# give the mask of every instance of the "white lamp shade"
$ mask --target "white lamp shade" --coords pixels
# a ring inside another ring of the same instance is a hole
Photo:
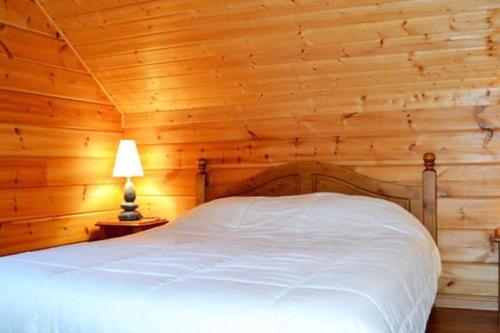
[[[115,162],[113,174],[114,177],[132,177],[143,176],[143,170],[137,148],[136,144],[134,140],[121,140],[118,149]]]

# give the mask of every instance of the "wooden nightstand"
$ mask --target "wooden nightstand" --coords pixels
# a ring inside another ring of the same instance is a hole
[[[104,238],[110,238],[123,236],[128,235],[146,230],[167,224],[170,221],[160,218],[154,217],[152,218],[144,218],[138,221],[119,221],[118,219],[114,219],[99,221],[95,226],[99,226]]]
[[[498,266],[498,322],[500,326],[500,228],[497,228],[495,231],[494,238],[494,242],[496,242],[498,247],[499,247],[498,250],[499,261]]]

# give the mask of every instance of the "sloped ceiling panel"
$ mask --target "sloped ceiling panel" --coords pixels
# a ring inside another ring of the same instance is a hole
[[[418,83],[419,92],[439,89],[445,80],[463,80],[461,87],[468,88],[489,86],[496,67],[487,50],[495,44],[490,32],[496,29],[498,1],[487,0],[473,1],[447,1],[344,0],[340,1],[226,0],[161,0],[157,1],[121,0],[40,0],[123,111],[129,113],[172,110],[267,102],[336,100],[332,107],[365,103],[376,109],[380,102],[370,102],[375,87],[393,92],[402,91],[398,101],[405,103],[404,94],[414,95],[408,84]]]

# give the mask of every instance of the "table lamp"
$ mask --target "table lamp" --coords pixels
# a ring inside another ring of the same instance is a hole
[[[118,149],[113,172],[113,177],[126,177],[127,179],[124,189],[124,203],[121,204],[122,211],[118,217],[120,221],[133,221],[140,220],[142,217],[141,213],[135,210],[140,206],[135,203],[136,195],[134,187],[131,181],[131,177],[143,176],[143,171],[135,140],[121,140]]]

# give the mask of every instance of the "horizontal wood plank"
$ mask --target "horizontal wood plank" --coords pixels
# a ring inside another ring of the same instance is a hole
[[[498,3],[491,0],[483,0],[472,3],[463,0],[459,2],[447,0],[431,1],[406,1],[402,2],[393,0],[373,1],[375,0],[353,2],[344,0],[333,5],[326,3],[300,3],[280,2],[273,4],[262,1],[249,2],[245,1],[236,1],[243,5],[228,6],[222,1],[210,1],[202,2],[198,1],[168,2],[158,0],[143,4],[138,4],[134,6],[118,6],[112,9],[105,10],[75,13],[76,17],[69,17],[57,20],[60,25],[69,31],[76,31],[83,28],[99,27],[124,23],[129,27],[131,21],[145,21],[160,17],[170,17],[170,26],[167,21],[162,24],[170,29],[178,29],[193,26],[230,21],[248,20],[255,21],[267,17],[286,16],[299,13],[307,15],[308,13],[330,17],[334,21],[342,20],[344,24],[358,22],[369,22],[395,19],[403,17],[411,18],[430,15],[430,13],[443,12],[453,13],[461,11],[499,8]],[[48,5],[49,11],[56,10],[58,6]],[[198,8],[199,15],[193,15],[193,8]],[[346,10],[350,15],[342,15]]]
[[[244,19],[240,16],[231,21],[230,14],[216,22],[213,17],[194,17],[182,20],[189,15],[184,14],[155,17],[147,20],[138,20],[89,28],[79,31],[67,30],[76,45],[102,43],[122,39],[136,40],[140,38],[145,39],[149,35],[156,35],[167,32],[173,40],[192,41],[198,41],[233,38],[239,35],[257,35],[288,31],[300,31],[304,37],[311,41],[326,35],[333,39],[338,34],[348,32],[357,36],[362,35],[366,37],[372,36],[378,38],[377,31],[382,35],[390,37],[426,32],[430,30],[443,32],[458,31],[472,28],[490,28],[484,18],[488,15],[488,10],[469,12],[447,14],[445,19],[439,15],[433,15],[409,18],[404,26],[401,23],[401,19],[394,16],[392,20],[357,21],[352,19],[348,20],[337,12],[332,11],[329,16],[324,12],[305,13],[301,15],[283,15],[258,18],[254,20]],[[442,20],[449,20],[455,23],[449,25],[441,25]],[[203,21],[212,21],[197,25],[192,21]]]
[[[41,64],[47,64],[80,71],[85,71],[85,69],[77,57],[68,46],[66,42],[58,38],[41,34],[11,26],[5,26],[0,32],[0,39],[2,46],[0,49],[0,54],[5,57],[20,60],[26,60]]]
[[[443,272],[440,279],[439,286],[440,293],[446,295],[464,295],[487,296],[497,296],[498,292],[497,287],[497,264],[457,263],[443,262]]]
[[[47,186],[47,161],[42,158],[0,158],[0,188],[36,187]]]
[[[195,198],[191,196],[155,196],[143,195],[136,202],[140,205],[139,211],[145,216],[158,216],[173,221],[183,213],[195,206]]]
[[[494,230],[492,229],[457,230],[449,229],[441,229],[439,232],[439,238],[438,242],[442,260],[448,262],[460,262],[483,263],[498,263],[498,248],[493,239]]]
[[[4,208],[0,223],[54,216],[59,216],[77,213],[93,212],[117,209],[122,199],[122,186],[111,184],[110,185],[68,186],[29,188],[20,188],[13,191],[10,189],[0,189],[0,203]]]
[[[67,244],[81,242],[98,239],[100,237],[99,230],[95,225],[98,220],[114,217],[118,214],[118,211],[107,211],[105,212],[79,214],[18,222],[12,223],[0,223],[0,256],[10,254],[26,251],[41,249]]]
[[[188,99],[178,99],[163,101],[154,100],[154,95],[147,94],[145,99],[136,100],[125,103],[121,100],[117,100],[124,113],[169,111],[183,109],[217,108],[244,105],[252,105],[262,103],[278,103],[307,100],[315,100],[318,108],[344,108],[345,112],[380,111],[396,111],[449,106],[453,105],[457,107],[468,106],[475,106],[496,105],[500,94],[500,88],[496,87],[493,80],[486,78],[477,80],[471,79],[468,84],[456,80],[450,81],[424,83],[423,86],[416,84],[419,93],[411,92],[410,84],[404,85],[392,85],[385,87],[366,86],[362,87],[351,87],[335,89],[283,90],[275,92],[267,92],[264,87],[260,92],[243,95],[227,95],[223,97],[207,97]]]
[[[4,90],[26,92],[31,93],[98,103],[105,104],[110,104],[108,99],[96,84],[94,80],[89,74],[62,69],[58,67],[49,67],[42,65],[20,61],[3,57],[0,57],[1,78],[0,83],[0,88]]]
[[[57,36],[57,30],[50,24],[48,19],[38,7],[34,1],[30,0],[16,0],[14,1],[9,1],[0,6],[0,22],[6,24],[14,25],[31,30],[53,36]]]
[[[437,296],[435,303],[435,306],[439,308],[460,309],[472,309],[488,311],[498,311],[498,300],[496,296],[480,296],[460,295],[442,294]]]
[[[138,123],[141,127],[126,130],[127,135],[135,138],[143,144],[181,143],[200,142],[216,142],[221,140],[217,133],[224,133],[224,140],[230,141],[288,139],[296,137],[298,133],[304,138],[308,137],[327,136],[333,132],[340,136],[388,136],[415,133],[470,131],[499,127],[500,123],[496,117],[496,112],[500,109],[496,106],[491,108],[458,108],[443,110],[424,109],[420,110],[411,110],[404,112],[386,112],[348,113],[316,116],[318,110],[311,110],[311,115],[298,117],[276,118],[270,121],[270,117],[260,120],[250,120],[222,121],[206,123],[196,123],[185,125],[166,125],[162,126],[149,122]],[[276,131],[276,123],[281,127],[280,132]],[[373,122],[377,122],[379,126],[373,126]]]
[[[0,114],[1,122],[16,125],[28,125],[59,128],[96,130],[105,131],[121,132],[121,116],[113,106],[93,103],[82,102],[66,99],[8,91],[0,89]]]
[[[387,63],[391,62],[391,70],[414,68],[420,71],[453,63],[482,63],[494,60],[486,46],[469,49],[446,49],[439,52],[407,54],[399,53],[381,56],[343,57],[342,61],[320,60],[310,60],[292,61],[284,57],[274,57],[262,64],[254,62],[249,63],[248,56],[237,56],[233,54],[229,57],[209,56],[198,59],[191,59],[175,61],[169,61],[160,57],[156,59],[143,58],[139,51],[129,62],[126,61],[127,57],[123,55],[122,62],[117,55],[114,62],[94,59],[88,59],[95,72],[103,82],[123,81],[159,77],[184,75],[198,73],[212,73],[213,77],[215,73],[227,76],[231,75],[236,78],[238,74],[247,78],[252,77],[278,77],[282,75],[293,76],[301,76],[315,74],[336,74],[387,70]],[[113,67],[108,69],[98,67],[100,62]]]
[[[343,136],[308,138],[293,138],[286,140],[254,140],[231,142],[147,145],[141,147],[143,162],[146,166],[162,165],[166,167],[194,166],[198,158],[205,157],[215,164],[222,164],[231,165],[281,163],[292,160],[320,160],[350,164],[354,162],[367,162],[377,160],[391,161],[396,164],[420,164],[421,156],[428,151],[437,151],[441,163],[498,162],[499,156],[495,153],[498,140],[487,131],[467,131],[454,133],[429,133],[418,135],[409,135],[388,137],[355,137]]]
[[[493,229],[500,225],[500,216],[499,212],[500,206],[500,198],[491,198],[472,197],[468,198],[448,198],[440,200],[438,209],[440,217],[438,221],[441,228],[467,228],[474,229],[478,228]]]
[[[117,149],[118,141],[122,136],[122,133],[91,131],[80,131],[29,126],[19,126],[7,124],[0,124],[0,140],[2,143],[2,148],[0,151],[0,156],[7,157],[42,157],[81,157],[108,158],[114,155]]]

